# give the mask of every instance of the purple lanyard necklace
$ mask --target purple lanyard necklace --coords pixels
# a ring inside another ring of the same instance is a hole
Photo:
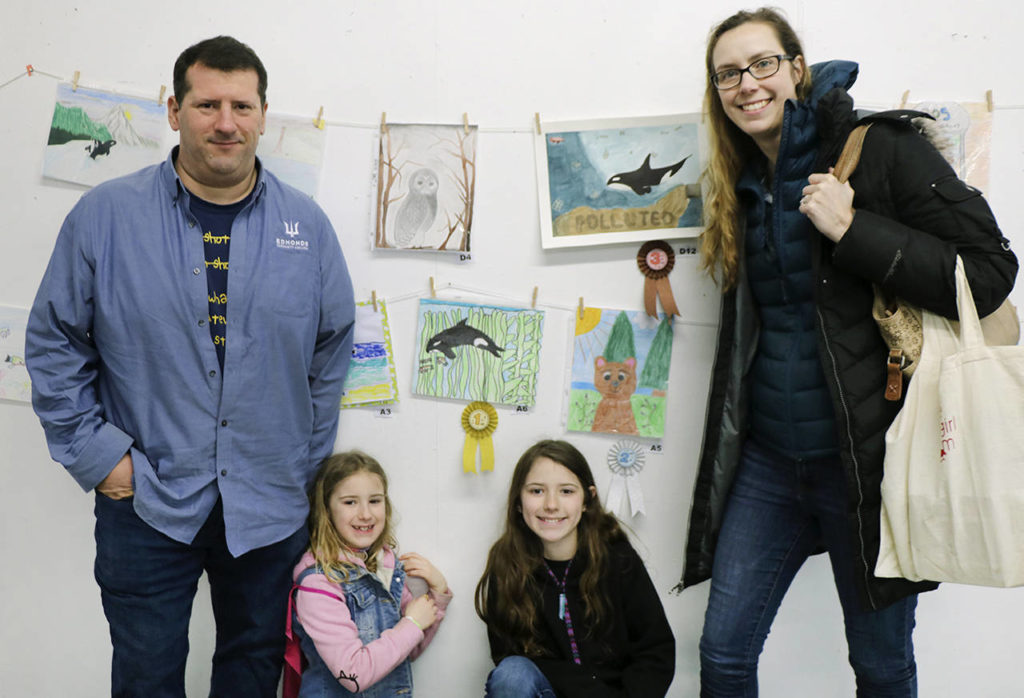
[[[576,640],[569,610],[566,599],[566,583],[572,562],[571,558],[565,568],[561,581],[556,576],[545,560],[545,567],[549,575],[554,582],[559,591],[559,603],[558,614],[565,624],[574,663],[578,665],[581,664],[580,655]]]

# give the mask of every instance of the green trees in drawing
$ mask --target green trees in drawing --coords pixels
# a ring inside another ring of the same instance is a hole
[[[636,357],[633,326],[624,310],[617,315],[610,333],[604,356],[606,361],[620,363],[631,357]]]
[[[673,338],[672,329],[669,319],[665,317],[660,323],[647,355],[639,381],[639,387],[650,388],[654,395],[664,396],[667,390]]]
[[[422,302],[418,362],[415,394],[462,400],[480,400],[501,404],[533,406],[535,401],[543,318],[542,311],[508,310],[494,307]],[[456,358],[450,359],[435,351],[427,351],[429,339],[454,326],[464,319],[468,326],[486,335],[502,350],[498,356],[472,345],[459,345],[452,348]]]

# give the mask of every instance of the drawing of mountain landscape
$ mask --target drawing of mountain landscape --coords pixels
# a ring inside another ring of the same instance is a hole
[[[90,186],[106,180],[133,172],[143,167],[162,161],[166,155],[165,139],[168,133],[165,106],[154,102],[81,87],[74,91],[70,84],[63,83],[58,86],[56,101],[44,158],[43,176]]]

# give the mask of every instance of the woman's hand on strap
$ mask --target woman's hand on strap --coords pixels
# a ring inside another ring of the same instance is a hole
[[[810,175],[807,186],[803,189],[799,207],[799,211],[808,217],[817,230],[837,244],[852,224],[854,214],[853,204],[854,191],[848,182],[840,183],[832,174],[832,167],[827,174],[819,173]]]

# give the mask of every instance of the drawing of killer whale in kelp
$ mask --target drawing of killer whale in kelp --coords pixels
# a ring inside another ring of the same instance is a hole
[[[427,344],[426,352],[438,351],[450,359],[455,359],[454,346],[471,346],[488,352],[499,358],[505,348],[498,347],[492,339],[479,330],[468,325],[466,319],[462,319],[455,325],[442,331],[430,338]]]
[[[676,174],[690,157],[689,155],[673,165],[659,168],[650,168],[651,155],[649,153],[639,168],[629,172],[618,173],[609,178],[606,184],[610,186],[617,185],[628,187],[638,195],[643,195],[651,192],[652,188],[660,184],[663,180]]]

